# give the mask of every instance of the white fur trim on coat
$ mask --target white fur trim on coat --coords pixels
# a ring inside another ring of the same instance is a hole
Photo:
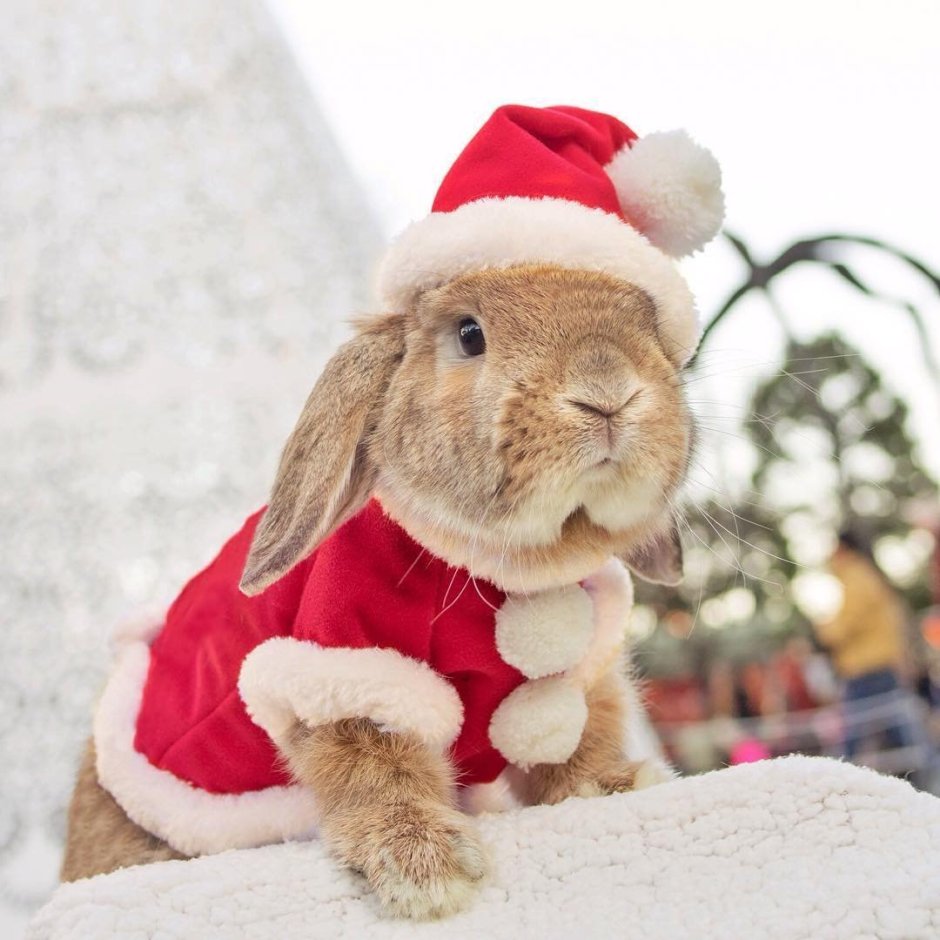
[[[495,748],[511,763],[523,769],[542,763],[564,763],[575,751],[580,741],[588,715],[584,691],[576,684],[562,675],[528,681],[519,686],[502,701],[493,714],[489,728],[489,737]]]
[[[410,732],[435,749],[445,750],[455,739],[463,722],[463,707],[455,687],[425,664],[391,649],[368,648],[358,649],[321,647],[311,642],[277,636],[259,645],[246,658],[240,671],[239,690],[250,717],[277,743],[284,740],[297,720],[313,726],[348,718],[370,718],[386,731]]]
[[[156,767],[134,747],[136,724],[149,668],[149,648],[145,642],[128,642],[122,647],[96,712],[94,723],[97,779],[110,792],[134,823],[167,842],[173,849],[190,856],[219,852],[233,848],[246,848],[310,835],[316,826],[317,810],[312,793],[302,786],[281,786],[240,794],[215,794],[198,789],[165,770]]]
[[[163,628],[165,622],[164,611],[156,611],[152,609],[144,609],[118,623],[111,635],[110,642],[112,650],[116,652],[130,644],[142,642],[149,646]]]
[[[595,630],[593,605],[589,594],[577,584],[562,588],[537,592],[530,595],[509,595],[495,616],[495,641],[500,657],[529,678],[539,678],[568,670],[581,661],[588,649]]]
[[[619,151],[604,169],[614,184],[623,212],[652,243],[672,257],[683,257],[701,248],[717,234],[724,218],[724,199],[722,191],[720,166],[710,151],[693,141],[684,130],[647,134]]]
[[[673,261],[638,232],[615,215],[560,198],[483,198],[463,205],[450,212],[434,212],[409,226],[388,248],[379,271],[378,288],[381,302],[395,311],[405,309],[420,293],[440,286],[464,273],[489,268],[504,268],[525,263],[549,263],[567,268],[602,271],[631,283],[646,291],[657,305],[661,335],[671,360],[683,365],[694,351],[700,330],[693,296]]]

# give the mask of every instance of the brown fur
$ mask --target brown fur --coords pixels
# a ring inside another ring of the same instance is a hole
[[[386,907],[396,914],[418,918],[440,917],[459,909],[476,890],[486,871],[483,851],[468,819],[455,808],[451,764],[410,735],[381,733],[371,721],[356,718],[312,729],[298,724],[286,755],[295,777],[311,788],[321,810],[321,831],[334,852],[346,864],[362,872]]]
[[[93,742],[89,741],[84,752],[69,809],[66,848],[60,875],[62,881],[71,881],[106,873],[132,865],[184,858],[164,842],[133,823],[114,799],[98,782],[95,770],[95,752]]]

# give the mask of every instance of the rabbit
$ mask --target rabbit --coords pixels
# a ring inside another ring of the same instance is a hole
[[[234,585],[225,603],[254,605],[290,579],[308,577],[305,566],[367,512],[394,521],[419,550],[451,571],[468,572],[464,600],[497,589],[515,603],[567,596],[603,569],[616,573],[622,563],[650,581],[675,584],[681,576],[681,550],[674,507],[693,449],[693,420],[684,398],[680,360],[662,341],[657,305],[645,290],[607,273],[548,264],[522,264],[467,273],[417,295],[405,309],[357,321],[356,335],[337,352],[316,384],[283,453],[269,505],[236,546],[233,571],[244,565],[241,595]],[[451,914],[467,905],[487,875],[487,855],[458,799],[461,770],[446,747],[430,744],[422,728],[393,730],[370,715],[342,714],[331,720],[287,719],[272,735],[278,756],[315,812],[318,831],[340,863],[362,872],[385,909],[395,915],[427,919]],[[621,792],[664,777],[663,769],[631,760],[624,747],[624,729],[634,697],[619,652],[625,608],[616,611],[621,628],[581,677],[587,716],[566,759],[510,766],[511,789],[519,803],[532,804]],[[62,878],[68,881],[124,866],[192,855],[150,831],[101,784],[91,743],[72,799]],[[563,647],[567,624],[560,621],[555,632]],[[537,657],[554,656],[550,643]]]
[[[269,843],[318,832],[339,862],[362,873],[387,913],[419,919],[446,916],[467,906],[487,876],[487,857],[471,820],[472,812],[627,791],[668,778],[668,767],[628,752],[626,730],[640,706],[621,656],[632,591],[627,569],[651,581],[674,585],[682,574],[675,505],[693,451],[694,425],[683,392],[682,370],[698,341],[694,299],[672,260],[704,246],[719,229],[724,210],[717,161],[681,130],[640,136],[614,117],[576,107],[498,107],[445,175],[429,215],[408,227],[390,247],[379,270],[380,314],[358,320],[353,338],[326,364],[286,445],[269,500],[184,589],[153,633],[126,637],[96,711],[93,734],[72,800],[63,878],[69,880],[128,865]]]

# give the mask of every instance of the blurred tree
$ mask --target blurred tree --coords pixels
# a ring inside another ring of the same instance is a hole
[[[744,275],[706,324],[696,358],[707,348],[716,328],[739,308],[741,300],[755,293],[764,296],[788,339],[781,368],[762,382],[753,394],[739,433],[754,448],[755,460],[748,491],[734,497],[704,499],[687,513],[685,524],[686,580],[678,591],[641,585],[637,601],[651,605],[667,626],[651,633],[637,651],[651,674],[676,662],[676,645],[684,642],[669,611],[688,611],[689,633],[700,619],[720,628],[721,651],[749,659],[767,651],[768,641],[805,627],[805,619],[796,603],[795,588],[806,564],[821,564],[839,527],[853,526],[875,546],[910,535],[908,506],[925,499],[936,499],[936,484],[919,465],[906,426],[908,407],[886,386],[878,372],[840,336],[830,333],[809,341],[798,341],[773,293],[776,280],[809,266],[825,270],[865,299],[890,305],[911,322],[920,340],[915,353],[939,389],[940,369],[920,310],[913,301],[875,289],[859,271],[858,252],[870,251],[893,259],[940,295],[940,277],[920,260],[899,249],[873,238],[836,233],[798,240],[767,261],[757,259],[742,239],[727,232],[724,236],[744,265]],[[914,609],[929,603],[927,580],[915,571],[899,587]],[[719,636],[695,636],[696,657],[707,659]]]
[[[790,340],[783,369],[758,387],[751,401],[752,420],[747,431],[758,450],[758,463],[753,476],[753,489],[763,495],[780,522],[787,549],[805,534],[812,538],[850,526],[875,546],[886,536],[906,537],[911,529],[909,506],[936,496],[936,485],[917,460],[915,444],[907,431],[908,407],[885,384],[877,371],[839,335],[830,333],[806,343]],[[926,599],[926,594],[910,598],[917,604]]]
[[[853,249],[866,249],[895,260],[940,296],[940,277],[923,262],[904,251],[874,238],[839,233],[829,234],[799,240],[790,245],[769,261],[759,261],[741,238],[727,231],[723,237],[745,265],[745,277],[729,294],[705,326],[693,363],[707,346],[713,333],[725,319],[733,313],[744,298],[753,293],[763,294],[770,302],[770,307],[786,332],[790,332],[783,313],[772,297],[774,282],[798,268],[813,266],[827,271],[864,297],[886,303],[905,315],[913,325],[919,338],[919,352],[925,367],[935,383],[940,387],[940,369],[920,310],[912,300],[875,289],[857,271],[857,261],[853,260]]]

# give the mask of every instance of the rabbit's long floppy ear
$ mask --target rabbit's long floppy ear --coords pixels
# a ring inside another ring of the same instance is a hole
[[[683,576],[683,551],[677,525],[674,519],[670,519],[665,527],[646,540],[633,547],[621,555],[621,559],[627,567],[640,577],[649,582],[671,586],[679,585]]]
[[[342,346],[326,366],[309,397],[282,454],[269,505],[256,530],[240,584],[243,593],[254,596],[278,579],[359,509],[368,498],[375,481],[376,469],[368,457],[368,442],[384,400],[384,393],[404,354],[404,317],[399,314],[383,314],[361,327],[357,336]]]

